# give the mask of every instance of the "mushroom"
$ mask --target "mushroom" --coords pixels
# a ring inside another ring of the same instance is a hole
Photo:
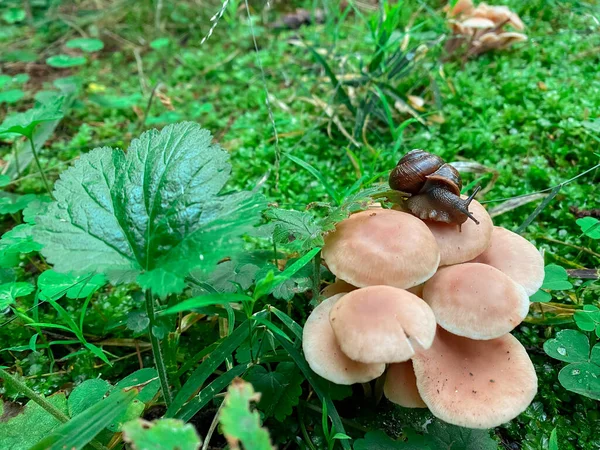
[[[466,263],[440,269],[425,285],[423,292],[423,298],[433,310],[438,324],[445,329],[457,335],[479,340],[493,339],[508,333],[523,321],[529,310],[529,298],[524,288],[516,283],[498,269],[481,263]]]
[[[422,283],[434,275],[439,263],[439,251],[435,238],[423,222],[411,214],[387,209],[358,212],[336,225],[336,230],[326,236],[323,251],[323,257],[331,272],[341,279],[355,286],[362,287],[378,285],[387,285],[402,288],[409,288]]]
[[[470,205],[471,212],[478,221],[479,225],[472,221],[465,222],[459,230],[455,225],[429,221],[425,222],[435,237],[440,251],[440,266],[450,265],[460,263],[471,260],[487,249],[490,243],[493,230],[493,225],[492,220],[484,207],[474,199]]]
[[[514,281],[522,286],[525,290],[528,296],[530,296],[537,292],[542,285],[545,273],[544,268],[544,260],[542,256],[535,246],[519,235],[501,227],[494,227],[490,246],[481,254],[471,261],[486,264],[496,268],[506,274]]]
[[[322,377],[337,384],[348,385],[358,383],[367,382],[380,376],[385,371],[385,364],[364,364],[350,359],[342,352],[336,340],[331,326],[329,322],[329,315],[332,307],[344,294],[339,294],[325,300],[314,309],[306,321],[303,332],[303,349],[306,360],[313,371]]]
[[[326,298],[328,298],[341,293],[347,293],[352,291],[358,289],[357,287],[350,284],[340,279],[336,279],[335,282],[327,286],[321,291],[321,295]]]
[[[344,353],[353,360],[365,363],[385,363],[402,362],[411,358],[417,349],[428,349],[434,338],[436,327],[435,317],[430,307],[421,299],[407,291],[389,286],[372,286],[353,291],[347,294],[334,305],[329,316],[330,322],[337,341]]]
[[[476,17],[471,17],[459,23],[459,26],[468,29],[485,29],[492,28],[495,26],[494,22],[486,18]]]
[[[454,335],[439,328],[431,348],[417,353],[413,358],[413,362],[418,390],[424,402],[435,416],[449,423],[463,427],[489,429],[513,419],[526,409],[533,399],[537,390],[537,379],[534,367],[523,346],[510,334],[492,340],[476,341]]]
[[[386,397],[392,402],[406,408],[425,408],[426,406],[417,389],[416,380],[412,362],[410,360],[405,362],[392,364],[389,365],[385,376],[384,393]]]

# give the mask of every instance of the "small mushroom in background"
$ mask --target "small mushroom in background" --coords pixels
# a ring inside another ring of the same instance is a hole
[[[420,395],[417,388],[416,379],[412,362],[407,360],[406,362],[390,364],[385,375],[384,394],[388,400],[405,408],[425,408],[427,407]]]
[[[476,341],[454,335],[442,329],[438,329],[434,342],[430,349],[419,352],[412,358],[418,390],[424,402],[435,416],[449,423],[463,427],[484,429],[493,428],[513,419],[525,410],[533,399],[537,391],[537,378],[534,367],[524,347],[510,333],[494,340]]]
[[[343,296],[331,309],[329,320],[337,341],[344,354],[353,360],[365,363],[383,363],[404,362],[411,358],[417,350],[429,348],[435,335],[436,323],[434,314],[429,306],[420,298],[404,290],[388,286],[372,286],[353,291]]]
[[[303,351],[308,364],[315,373],[328,380],[338,384],[346,385],[367,382],[381,376],[385,369],[385,364],[366,364],[352,360],[343,353],[335,338],[329,319],[330,311],[335,304],[345,294],[339,294],[325,300],[316,307],[307,319],[303,332]]]
[[[482,263],[494,267],[507,275],[514,281],[522,286],[529,297],[539,290],[543,283],[545,274],[544,267],[544,259],[536,247],[524,238],[519,235],[501,227],[494,227],[490,245],[486,250],[470,262]]]
[[[474,7],[472,0],[460,0],[453,8],[447,8],[450,25],[455,36],[448,41],[447,50],[451,52],[459,48],[461,42],[467,45],[467,56],[476,56],[491,50],[506,49],[515,43],[527,40],[527,36],[519,31],[523,31],[525,26],[519,16],[504,5],[489,5],[483,2]],[[517,31],[509,31],[505,30],[506,25]]]
[[[333,297],[334,295],[348,293],[359,288],[350,284],[340,279],[336,279],[335,282],[327,286],[322,290],[320,294],[325,298]]]
[[[336,230],[326,236],[322,255],[330,271],[339,278],[357,287],[384,285],[405,289],[421,284],[432,276],[438,268],[440,256],[438,246],[432,233],[422,221],[408,213],[386,209],[359,212],[337,224]]]
[[[478,220],[479,224],[472,221],[467,221],[463,223],[460,230],[454,225],[439,222],[425,221],[426,224],[435,237],[440,251],[440,266],[456,264],[468,261],[476,257],[486,250],[489,246],[491,241],[494,226],[492,220],[487,211],[479,202],[473,200],[470,205],[472,215]]]
[[[466,263],[442,268],[429,280],[425,283],[423,298],[433,310],[438,324],[446,330],[454,334],[478,340],[494,339],[510,332],[523,321],[529,310],[529,297],[522,286],[513,281],[510,277],[494,267],[478,263]]]

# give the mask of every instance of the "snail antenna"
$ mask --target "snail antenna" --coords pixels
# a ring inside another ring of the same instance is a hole
[[[472,201],[476,195],[481,189],[481,185],[479,185],[475,187],[475,188],[468,198],[465,200],[463,205],[460,206],[464,206],[464,211],[461,207],[461,212],[465,214],[468,218],[472,220],[473,220],[478,226],[480,222],[474,217],[468,209],[469,206]]]

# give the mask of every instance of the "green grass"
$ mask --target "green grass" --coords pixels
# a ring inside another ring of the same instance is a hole
[[[326,2],[325,23],[294,30],[276,30],[268,26],[283,14],[279,5],[264,11],[262,4],[251,5],[253,27],[259,51],[255,52],[253,37],[243,2],[232,2],[207,43],[199,44],[210,28],[209,18],[220,8],[217,2],[164,4],[160,29],[155,29],[152,2],[80,2],[76,7],[63,5],[49,11],[33,8],[39,23],[35,32],[24,23],[4,26],[0,33],[0,46],[9,51],[30,51],[38,55],[36,63],[0,63],[3,74],[30,73],[23,99],[10,106],[10,111],[30,107],[37,90],[54,90],[54,80],[75,75],[80,81],[80,91],[65,118],[41,152],[42,163],[52,181],[80,154],[104,145],[124,148],[143,130],[182,120],[198,121],[230,152],[233,165],[232,189],[252,189],[266,176],[262,189],[270,202],[284,208],[303,210],[311,203],[331,200],[324,185],[285,155],[291,154],[318,169],[335,191],[343,192],[363,175],[365,180],[392,168],[402,153],[420,147],[448,159],[479,162],[499,175],[483,199],[495,208],[505,199],[547,189],[600,164],[600,102],[598,8],[594,2],[536,0],[531,2],[507,2],[525,21],[530,40],[504,52],[486,54],[472,61],[444,60],[442,45],[433,41],[446,31],[439,2],[405,1],[397,30],[399,34],[415,15],[408,52],[419,52],[419,44],[431,47],[396,84],[397,92],[421,96],[426,102],[422,124],[395,110],[385,122],[370,114],[365,131],[354,136],[360,145],[356,147],[341,130],[354,135],[355,116],[342,104],[321,64],[307,48],[306,43],[320,53],[336,75],[359,75],[372,56],[374,46],[369,25],[378,15],[354,9],[343,15],[331,2]],[[45,351],[2,351],[0,361],[23,375],[38,392],[48,394],[102,373],[104,379],[116,381],[139,367],[135,347],[122,347],[131,336],[145,340],[124,327],[129,312],[143,309],[143,297],[134,289],[121,287],[105,289],[95,297],[86,317],[86,332],[93,338],[114,340],[122,346],[106,347],[115,363],[111,368],[77,346],[55,345],[54,356]],[[600,448],[598,403],[562,389],[556,376],[562,365],[543,354],[542,343],[554,334],[555,326],[522,325],[516,332],[534,360],[541,386],[533,405],[515,421],[495,431],[506,448],[545,449],[551,432],[557,426],[560,449]],[[591,210],[598,207],[600,176],[597,169],[566,185],[523,234],[545,252],[546,263],[555,262],[567,268],[599,267],[598,246],[582,236],[571,209]],[[383,427],[395,436],[408,424],[422,425],[427,417],[382,404],[378,407],[355,391],[355,406],[342,402],[337,410],[360,427]],[[83,33],[104,40],[104,50],[88,56],[88,63],[80,68],[56,69],[44,65],[45,58],[62,52],[64,42]],[[178,364],[219,338],[218,323],[200,322],[179,338]],[[32,332],[16,320],[0,328],[0,348],[27,345]],[[494,217],[495,224],[515,230],[533,211],[539,200]],[[11,192],[44,194],[44,186],[32,165],[24,178],[10,187]],[[32,263],[25,259],[18,268],[1,271],[2,280],[29,280],[40,274]],[[282,449],[293,434],[302,435],[291,423],[266,422]],[[310,309],[303,293],[288,303],[294,318],[302,323]],[[40,309],[40,322],[62,323],[53,309]],[[355,105],[368,94],[366,87],[347,90]],[[145,346],[139,356],[145,367],[153,366],[152,357]],[[77,315],[81,303],[63,299],[66,310]],[[167,46],[153,49],[149,43],[162,36],[169,39]],[[4,216],[3,231],[12,228],[19,217]],[[306,420],[319,424],[320,416],[305,409]],[[0,144],[0,152],[9,155],[10,143]],[[321,2],[304,2],[307,8],[323,7]],[[158,87],[150,108],[146,109],[152,90]],[[392,133],[389,122],[398,127],[406,122],[406,127]],[[266,105],[268,90],[274,125]],[[559,301],[571,302],[569,295],[559,294]],[[593,302],[594,290],[582,299]],[[112,9],[105,11],[96,9],[99,3]],[[48,335],[48,341],[65,337]]]

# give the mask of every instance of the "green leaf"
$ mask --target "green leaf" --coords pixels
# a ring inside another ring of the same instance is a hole
[[[544,303],[548,302],[552,299],[552,295],[544,291],[540,290],[539,290],[531,296],[530,299],[531,302],[537,302]]]
[[[0,92],[0,104],[3,103],[11,104],[17,102],[23,98],[25,94],[21,89],[11,89],[13,90],[3,91],[5,92]]]
[[[354,444],[354,450],[437,450],[437,448],[433,446],[433,442],[426,436],[421,436],[414,434],[406,441],[397,441],[393,440],[382,431],[371,431],[366,434],[363,439],[356,440]]]
[[[170,315],[189,310],[197,309],[209,306],[234,302],[253,301],[252,297],[243,294],[225,293],[219,293],[215,294],[208,294],[188,299],[180,303],[165,310],[160,314],[165,315]]]
[[[98,378],[87,380],[75,387],[68,399],[68,407],[70,417],[74,417],[102,400],[107,392],[111,391],[112,387],[107,381]]]
[[[124,441],[130,444],[133,450],[195,450],[199,449],[202,442],[195,429],[191,424],[185,424],[183,421],[175,419],[162,419],[152,422],[148,422],[142,419],[127,422],[123,427],[123,437]]]
[[[156,50],[167,47],[168,46],[170,42],[169,38],[165,37],[161,37],[163,38],[158,38],[150,42],[150,47]]]
[[[69,68],[78,66],[83,65],[87,62],[87,58],[84,56],[73,56],[65,54],[61,54],[53,56],[46,59],[46,64],[52,67],[57,68]]]
[[[302,392],[301,385],[304,379],[293,362],[283,362],[278,364],[275,371],[268,371],[262,366],[255,366],[250,369],[244,378],[251,383],[256,391],[261,393],[261,398],[258,404],[258,408],[268,417],[274,416],[278,421],[282,421],[293,412],[293,407],[297,405]]]
[[[18,263],[20,254],[25,254],[40,250],[42,246],[33,240],[32,231],[33,227],[29,224],[20,224],[4,234],[0,240],[0,267],[12,267]]]
[[[160,386],[156,369],[152,368],[146,368],[135,371],[119,381],[115,386],[116,389],[122,389],[140,385],[141,384],[147,383],[141,390],[138,395],[136,400],[146,403],[150,402],[158,392]]]
[[[26,17],[26,14],[24,10],[20,8],[9,8],[3,12],[2,17],[4,21],[10,24],[13,24],[24,21]]]
[[[0,448],[5,449],[28,449],[41,439],[46,436],[54,429],[62,423],[33,401],[29,401],[21,412],[17,415],[5,421],[0,421]],[[63,413],[67,414],[67,401],[64,393],[59,392],[45,399],[47,401]]]
[[[131,330],[135,333],[141,333],[145,331],[150,323],[148,316],[145,312],[139,311],[130,312],[127,317],[127,328]]]
[[[136,94],[117,96],[119,95],[107,95],[95,94],[88,96],[89,100],[103,107],[113,109],[128,109],[141,103],[143,97],[138,93],[134,93]]]
[[[66,448],[70,450],[78,450],[83,448],[111,422],[116,417],[123,413],[131,402],[137,396],[137,391],[133,389],[128,391],[120,390],[112,394],[106,398],[92,406],[68,422],[55,429],[52,433],[32,447],[30,450],[62,450]]]
[[[287,245],[292,249],[304,252],[314,247],[322,247],[324,244],[322,233],[323,231],[312,214],[308,212],[272,208],[266,211],[266,216],[274,225],[273,238],[276,243]]]
[[[555,427],[552,431],[550,437],[548,450],[559,450],[557,432],[557,427]]]
[[[600,309],[593,305],[585,305],[582,310],[574,312],[574,319],[576,324],[580,330],[589,332],[594,331],[600,324]]]
[[[466,450],[498,450],[498,444],[490,435],[489,430],[473,429],[465,428],[445,423],[438,419],[428,426],[427,432],[433,443],[432,450],[453,450],[457,449]]]
[[[34,194],[27,194],[25,195],[15,195],[5,196],[0,198],[0,214],[14,214],[26,208],[29,204],[37,199],[37,196]]]
[[[70,274],[58,273],[53,270],[46,270],[38,277],[38,287],[40,290],[41,298],[45,299],[50,298],[57,300],[66,294],[67,298],[73,299],[82,298],[86,298],[91,294],[101,288],[106,282],[104,276],[101,274],[94,275],[90,274],[75,276]]]
[[[562,330],[557,333],[555,338],[547,340],[544,344],[543,348],[546,353],[553,358],[567,362],[585,362],[589,361],[590,353],[590,346],[588,338],[585,334],[575,330]]]
[[[0,284],[0,312],[4,310],[9,306],[15,303],[16,299],[30,294],[35,289],[33,285],[27,282],[9,282],[11,283]]]
[[[7,52],[2,55],[4,61],[11,62],[25,62],[23,63],[35,62],[38,58],[38,54],[32,51],[24,50],[16,50]]]
[[[15,113],[6,117],[4,121],[0,126],[0,134],[10,133],[14,133],[29,137],[33,137],[34,130],[37,125],[44,122],[49,122],[61,119],[65,113],[62,112],[63,96],[46,103],[38,103],[32,108],[22,113]]]
[[[70,40],[66,42],[66,47],[73,49],[79,49],[85,52],[90,53],[99,51],[104,48],[104,44],[101,40],[93,38],[76,38]]]
[[[558,378],[561,384],[565,389],[596,400],[600,400],[600,366],[589,362],[580,362],[567,365],[559,372]]]
[[[243,248],[243,235],[252,230],[265,206],[264,197],[248,192],[218,195],[229,178],[231,169],[226,151],[211,143],[211,135],[194,123],[183,123],[168,126],[161,131],[151,130],[132,142],[127,152],[107,148],[98,148],[83,156],[63,174],[55,186],[55,202],[38,218],[33,237],[44,246],[42,252],[57,271],[78,274],[93,272],[104,273],[112,283],[132,281],[144,273],[138,281],[162,295],[168,292],[182,292],[185,278],[192,269],[212,270],[221,259],[233,256]]]
[[[573,287],[571,283],[567,281],[568,279],[568,274],[564,268],[555,264],[550,264],[545,267],[545,276],[544,281],[542,285],[542,289],[553,290],[567,290]]]
[[[580,227],[583,234],[593,239],[600,239],[600,222],[598,219],[591,217],[585,217],[576,220],[576,222]]]
[[[273,450],[268,431],[261,426],[261,421],[258,412],[250,410],[250,403],[260,400],[260,395],[255,393],[251,384],[238,378],[233,380],[224,401],[224,405],[219,416],[222,431],[228,443],[231,448],[240,448],[240,442],[247,450]]]
[[[200,271],[195,271],[191,274],[196,280],[205,282],[219,292],[237,292],[239,285],[243,290],[247,290],[254,282],[259,267],[253,264],[241,263],[233,261],[226,261],[217,265],[216,269],[208,275]]]

